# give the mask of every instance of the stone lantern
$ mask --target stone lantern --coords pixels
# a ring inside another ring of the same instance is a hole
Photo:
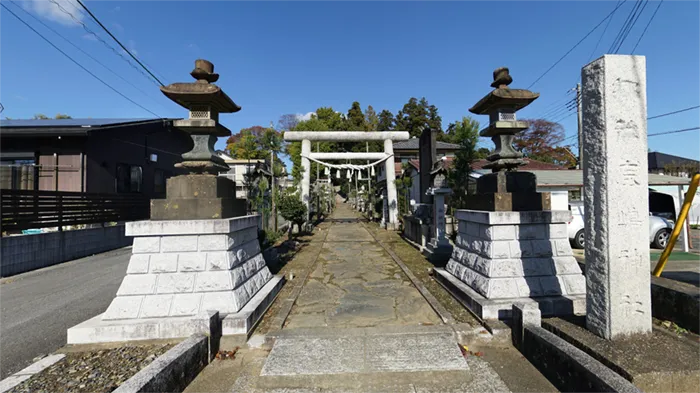
[[[495,151],[486,159],[490,162],[483,167],[487,169],[492,169],[492,173],[480,177],[477,181],[477,195],[470,201],[471,207],[477,210],[494,211],[527,211],[550,210],[550,193],[536,193],[536,178],[533,173],[517,171],[518,167],[524,165],[523,154],[514,149],[513,144],[515,135],[529,127],[527,122],[517,120],[516,112],[532,103],[539,95],[528,90],[508,88],[512,80],[508,68],[503,67],[495,70],[493,74],[494,80],[491,85],[495,89],[482,98],[476,105],[468,110],[474,114],[489,115],[489,125],[480,132],[480,136],[490,137],[495,145]]]
[[[500,68],[493,72],[494,80],[491,86],[495,88],[470,109],[471,113],[489,115],[489,125],[479,133],[491,138],[497,146],[485,167],[493,172],[482,176],[477,181],[477,194],[467,200],[467,209],[455,211],[454,216],[458,221],[458,230],[452,255],[445,269],[435,268],[435,277],[445,285],[455,289],[458,297],[481,319],[510,319],[513,303],[536,304],[543,316],[580,314],[585,312],[586,281],[573,255],[568,238],[567,222],[570,217],[570,211],[551,211],[549,193],[537,193],[536,188],[536,176],[532,173],[517,171],[518,167],[525,164],[522,154],[513,148],[513,140],[517,133],[528,128],[527,122],[517,120],[516,113],[540,96],[530,91],[509,88],[512,79],[507,68]]]
[[[234,113],[241,109],[214,83],[218,78],[212,63],[198,59],[191,74],[197,80],[192,83],[175,83],[160,89],[167,97],[189,110],[189,118],[175,121],[173,126],[190,134],[194,148],[182,156],[184,161],[176,165],[189,173],[167,179],[166,199],[151,200],[151,220],[126,223],[125,235],[134,237],[131,255],[125,276],[114,298],[105,312],[69,329],[67,339],[70,344],[177,338],[203,333],[212,335],[210,354],[216,352],[217,335],[246,337],[275,297],[284,282],[283,276],[272,276],[260,247],[259,237],[260,215],[245,215],[245,201],[235,199],[235,182],[216,174],[229,168],[213,151],[217,137],[231,135],[230,131],[218,122],[219,113]]]
[[[214,65],[208,61],[200,59],[195,61],[195,68],[190,74],[197,81],[189,83],[175,83],[160,88],[164,95],[181,106],[189,110],[189,118],[175,121],[173,126],[189,134],[193,142],[192,150],[182,155],[183,161],[174,166],[184,169],[188,174],[167,179],[166,188],[166,199],[151,200],[151,220],[196,219],[219,219],[245,215],[245,201],[235,199],[235,183],[229,179],[215,175],[230,168],[215,152],[214,147],[218,137],[231,136],[231,131],[218,122],[220,113],[234,113],[240,111],[241,107],[234,103],[220,87],[214,84],[220,76],[214,72]]]

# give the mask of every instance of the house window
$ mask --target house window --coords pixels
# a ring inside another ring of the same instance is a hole
[[[142,190],[142,170],[141,166],[125,164],[117,164],[116,181],[116,188],[118,193],[140,193]]]
[[[165,184],[166,176],[165,172],[161,169],[155,169],[154,174],[154,193],[157,194],[164,194],[166,189]]]
[[[0,188],[5,189],[28,189],[30,190],[35,188],[35,182],[37,171],[35,164],[35,160],[27,160],[19,159],[17,160],[6,160],[0,161]]]

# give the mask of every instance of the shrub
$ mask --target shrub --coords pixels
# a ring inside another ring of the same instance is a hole
[[[300,233],[305,220],[306,222],[307,208],[297,195],[284,195],[279,199],[278,209],[283,218],[291,222],[289,229],[289,233],[292,233],[293,224],[296,224]]]

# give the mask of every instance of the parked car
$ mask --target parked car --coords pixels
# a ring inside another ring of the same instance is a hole
[[[568,207],[572,214],[568,227],[568,232],[569,238],[574,248],[584,248],[585,237],[584,228],[584,209],[583,202],[571,202]],[[659,249],[664,249],[668,242],[673,226],[672,222],[664,218],[651,215],[649,217],[649,240],[652,247]]]

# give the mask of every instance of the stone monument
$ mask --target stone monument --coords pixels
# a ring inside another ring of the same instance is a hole
[[[444,165],[444,161],[440,160],[434,163],[434,168],[430,172],[431,186],[425,192],[433,197],[432,212],[431,238],[424,250],[430,260],[434,262],[443,262],[447,261],[452,253],[453,248],[446,236],[446,222],[445,199],[452,192],[447,183],[447,169]]]
[[[469,200],[471,210],[459,210],[454,214],[460,225],[454,250],[445,270],[436,268],[436,277],[476,314],[483,319],[510,318],[512,303],[538,303],[543,315],[563,315],[584,312],[586,281],[572,253],[567,234],[567,222],[571,216],[569,211],[550,211],[550,194],[536,192],[536,177],[532,173],[516,171],[517,167],[523,165],[522,153],[515,150],[512,145],[515,134],[528,128],[527,122],[517,120],[516,112],[538,98],[539,94],[525,90],[508,88],[512,80],[508,68],[499,68],[493,72],[494,82],[490,85],[495,88],[470,109],[472,113],[489,116],[489,125],[480,132],[481,136],[491,137],[497,148],[487,159],[491,162],[484,167],[494,171],[477,179],[477,194]]]
[[[422,130],[419,140],[419,164],[420,168],[419,175],[419,194],[420,200],[416,202],[424,204],[433,204],[433,199],[432,194],[427,193],[428,189],[432,187],[431,177],[430,173],[437,158],[436,149],[437,138],[436,140],[437,131],[429,128],[426,128]]]
[[[105,312],[68,330],[68,344],[184,337],[199,331],[202,316],[217,312],[222,319],[223,335],[246,335],[262,314],[283,285],[283,277],[272,277],[259,247],[258,234],[260,215],[243,216],[245,209],[244,201],[235,199],[235,183],[216,174],[229,168],[214,154],[213,147],[217,137],[230,135],[230,131],[218,122],[219,113],[232,113],[241,110],[214,82],[218,79],[212,63],[205,60],[197,60],[191,75],[197,80],[193,83],[175,83],[160,89],[166,96],[190,111],[189,119],[175,121],[173,126],[191,134],[194,148],[183,156],[183,162],[177,165],[190,173],[168,179],[165,200],[151,200],[151,220],[126,223],[126,235],[134,237],[132,252],[126,275],[113,300]]]
[[[636,333],[649,333],[652,329],[649,261],[647,147],[646,76],[645,56],[605,55],[582,68],[583,153],[585,225],[586,231],[585,250],[587,289],[587,328],[602,337],[609,339]]]

